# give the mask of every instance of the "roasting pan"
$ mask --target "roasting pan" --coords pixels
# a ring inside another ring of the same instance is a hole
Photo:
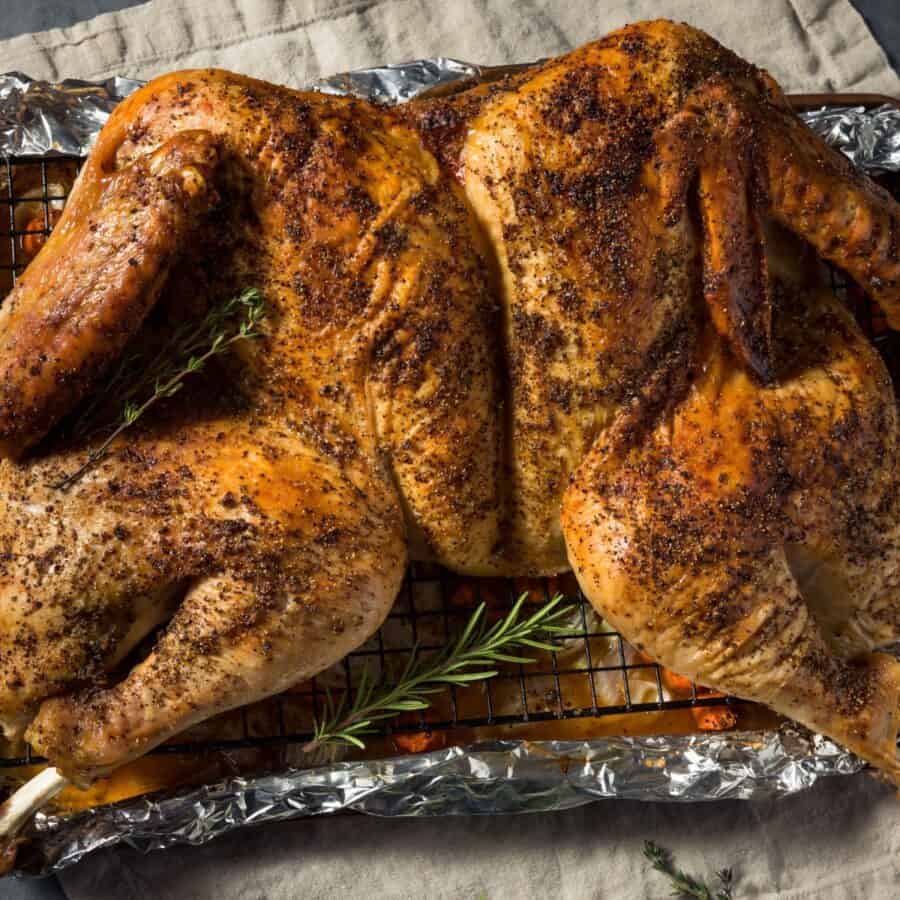
[[[635,651],[594,613],[571,575],[548,579],[477,579],[460,577],[431,564],[412,564],[392,612],[377,635],[335,667],[281,695],[203,723],[83,792],[65,791],[53,812],[39,815],[32,835],[33,851],[20,854],[19,866],[34,873],[70,864],[95,847],[123,841],[144,849],[180,842],[199,842],[238,824],[353,808],[385,814],[482,813],[558,808],[598,796],[692,799],[784,793],[810,784],[817,775],[858,771],[863,765],[824,739],[810,738],[761,707],[715,693],[663,669]],[[556,653],[536,653],[533,665],[508,665],[496,678],[438,695],[431,709],[383,722],[363,751],[339,761],[305,756],[302,749],[329,693],[352,692],[363,670],[387,678],[400,673],[415,646],[421,654],[442,646],[463,626],[479,602],[485,602],[489,616],[502,616],[523,592],[535,606],[562,592],[577,610]],[[0,297],[5,295],[54,226],[82,157],[53,151],[39,155],[4,155],[0,161]],[[831,270],[832,289],[848,304],[887,362],[896,384],[900,383],[900,334],[889,331],[878,309],[837,270]],[[400,770],[432,776],[434,759],[454,787],[418,803],[416,779],[386,792],[387,799],[367,807],[359,798]],[[872,94],[815,94],[790,97],[795,108],[900,106],[900,100]],[[0,745],[0,777],[11,787],[33,774],[41,763],[26,746]],[[496,80],[524,67],[496,67],[437,85],[430,93],[459,90],[477,80]],[[713,777],[702,790],[703,779],[688,779],[693,788],[678,788],[676,773],[692,767]],[[283,780],[302,769],[308,770],[302,803]],[[878,177],[895,196],[900,192],[898,173]],[[507,760],[487,779],[479,779],[478,766],[495,764]],[[629,764],[645,776],[626,782],[622,774]],[[629,757],[624,769],[611,764],[613,754]],[[339,78],[329,80],[326,89],[343,91]],[[343,793],[327,793],[343,778]],[[255,802],[262,813],[248,813]]]

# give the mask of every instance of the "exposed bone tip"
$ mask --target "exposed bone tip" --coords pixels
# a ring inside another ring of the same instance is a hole
[[[0,808],[0,875],[9,872],[15,864],[16,854],[21,841],[18,837],[20,831],[41,808],[69,784],[69,779],[54,767],[47,767],[15,791]]]

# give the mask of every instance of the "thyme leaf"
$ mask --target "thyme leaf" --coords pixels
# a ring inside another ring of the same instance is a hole
[[[201,372],[210,359],[226,352],[237,342],[260,337],[259,326],[265,316],[265,305],[259,290],[250,288],[209,310],[202,320],[184,323],[177,328],[154,357],[145,361],[138,352],[125,355],[111,377],[106,387],[84,411],[74,428],[75,434],[85,434],[99,405],[112,397],[121,410],[118,420],[102,443],[90,452],[82,466],[52,484],[53,489],[67,490],[106,455],[113,442],[159,401],[175,396],[183,387],[187,376]]]
[[[695,898],[699,900],[733,900],[733,872],[730,868],[720,870],[715,873],[720,886],[716,888],[710,888],[707,883],[693,877],[675,866],[671,853],[652,841],[645,841],[643,845],[643,855],[651,864],[653,869],[665,875],[670,881],[672,888],[672,896]]]

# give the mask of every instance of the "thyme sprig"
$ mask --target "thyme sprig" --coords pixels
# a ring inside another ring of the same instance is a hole
[[[710,888],[706,883],[691,876],[676,867],[670,852],[651,841],[644,841],[643,854],[655,870],[668,877],[672,886],[672,896],[695,898],[699,900],[733,900],[733,870],[723,869],[716,872],[716,878],[721,886],[717,888]]]
[[[426,696],[447,690],[450,686],[461,686],[497,676],[499,663],[530,664],[534,659],[512,653],[525,647],[549,652],[557,648],[546,639],[569,630],[564,624],[574,614],[574,606],[561,606],[563,596],[558,594],[527,618],[520,617],[527,594],[522,594],[505,617],[488,627],[485,620],[485,603],[476,608],[459,637],[437,654],[422,658],[414,648],[400,677],[395,683],[378,682],[364,669],[350,703],[347,691],[338,703],[327,692],[324,715],[314,721],[314,737],[302,747],[307,752],[329,745],[349,745],[362,749],[366,746],[360,736],[371,732],[373,722],[394,717],[400,713],[423,710],[431,706]]]
[[[259,290],[250,288],[209,310],[202,320],[182,324],[176,329],[153,358],[146,360],[138,353],[127,354],[121,361],[105,388],[85,410],[75,426],[75,433],[85,433],[99,404],[111,402],[121,409],[119,417],[102,443],[91,451],[81,467],[53,484],[54,488],[65,490],[76,482],[105,456],[113,442],[159,401],[172,397],[182,389],[186,378],[203,370],[209,360],[226,352],[239,341],[257,339],[260,335],[259,326],[265,316],[265,305]]]

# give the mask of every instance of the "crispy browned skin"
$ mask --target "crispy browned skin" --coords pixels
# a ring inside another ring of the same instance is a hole
[[[828,288],[793,290],[789,280],[774,279],[779,299],[775,312],[776,382],[763,389],[730,359],[714,336],[705,333],[675,378],[682,388],[659,398],[659,411],[626,413],[598,440],[570,485],[562,507],[569,553],[583,588],[610,621],[638,647],[671,668],[705,684],[760,701],[818,731],[831,735],[897,778],[895,752],[900,668],[892,657],[865,654],[894,640],[900,630],[897,577],[900,560],[900,519],[897,500],[897,421],[892,388],[883,364]],[[803,252],[784,235],[778,239],[799,255]]]
[[[105,178],[94,176],[101,160],[88,167],[70,210],[48,240],[48,249],[31,264],[0,310],[0,447],[15,455],[43,436],[118,355],[154,304],[176,258],[200,215],[208,211],[216,196],[208,181],[218,153],[209,133],[188,131],[177,135],[149,155]]]
[[[838,739],[897,777],[893,751],[900,680],[897,662],[870,652],[899,634],[896,408],[888,374],[849,316],[834,302],[792,230],[859,280],[899,321],[898,206],[796,123],[771,79],[697,31],[663,21],[633,26],[508,81],[390,111],[354,100],[293,92],[220,71],[185,72],[156,80],[120,106],[105,129],[57,229],[0,317],[0,433],[10,454],[35,444],[72,406],[123,345],[251,284],[260,287],[270,307],[264,335],[125,435],[106,459],[66,492],[47,486],[79,465],[89,448],[55,439],[28,460],[1,467],[0,709],[8,733],[22,732],[68,774],[85,779],[138,755],[193,722],[311,676],[365,640],[387,614],[408,557],[433,559],[470,574],[550,574],[573,566],[588,596],[627,638],[674,670],[773,707]],[[145,661],[131,667],[127,655],[156,624],[170,621]],[[104,240],[89,237],[101,217]]]
[[[722,690],[762,702],[849,745],[894,777],[900,667],[890,656],[864,655],[900,635],[900,511],[897,504],[897,426],[894,394],[882,362],[826,288],[798,241],[775,226],[781,222],[859,280],[883,306],[891,323],[900,323],[900,208],[801,125],[770,78],[695,30],[665,22],[634,25],[521,76],[456,97],[421,102],[408,109],[430,146],[458,176],[489,240],[504,312],[502,335],[508,369],[508,523],[504,540],[515,556],[544,571],[572,564],[588,598],[626,637],[664,665]]]
[[[205,71],[161,78],[121,105],[102,135],[59,226],[62,232],[79,228],[91,195],[128,205],[131,183],[119,176],[184,134],[204,134],[219,162],[205,177],[219,196],[214,212],[193,224],[185,260],[164,290],[154,329],[166,318],[195,314],[198,299],[225,298],[251,284],[261,288],[268,306],[264,339],[242,348],[209,378],[206,394],[196,382],[160,414],[128,432],[104,461],[66,491],[48,486],[78,467],[88,447],[57,448],[23,464],[4,463],[0,477],[3,555],[0,707],[9,733],[20,731],[48,695],[28,733],[31,742],[68,772],[86,777],[130,759],[201,718],[280,690],[336,662],[375,631],[392,604],[406,565],[403,506],[422,544],[459,565],[489,554],[497,539],[496,476],[500,437],[489,398],[495,395],[492,315],[469,211],[413,131],[392,113],[355,101],[291,92],[228,73]],[[161,273],[142,262],[152,250],[138,231],[131,252],[143,263],[103,292],[92,286],[92,305],[133,331],[140,322],[116,314],[136,279],[143,278],[145,304]],[[148,659],[106,689],[103,679],[155,625],[173,617]],[[58,351],[75,372],[107,345],[77,335]],[[47,418],[16,414],[17,433],[38,436]],[[31,324],[15,318],[4,331],[6,341],[24,344]],[[61,250],[51,242],[36,261],[37,269],[59,267]],[[51,307],[67,325],[64,301],[51,297]],[[46,406],[62,411],[66,406],[49,388]],[[16,370],[36,398],[45,388]],[[195,201],[175,195],[187,217]]]

